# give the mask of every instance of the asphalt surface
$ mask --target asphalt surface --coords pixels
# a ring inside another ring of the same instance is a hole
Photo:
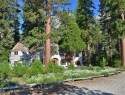
[[[117,75],[114,75],[109,77],[105,77],[95,78],[91,80],[87,80],[71,82],[63,84],[64,83],[49,84],[43,85],[39,85],[31,88],[18,90],[14,90],[8,91],[1,93],[0,94],[1,95],[125,95],[125,72],[123,72]]]
[[[94,78],[96,79],[84,81],[78,82],[70,83],[70,85],[74,85],[78,87],[78,88],[82,88],[83,93],[84,91],[83,95],[125,95],[125,72],[120,73],[122,74],[115,75],[108,77]]]

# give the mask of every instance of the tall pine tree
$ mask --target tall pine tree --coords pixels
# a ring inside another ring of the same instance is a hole
[[[123,0],[119,0],[115,1],[111,0],[107,0],[106,3],[107,7],[108,5],[108,10],[110,13],[110,18],[111,16],[110,22],[111,20],[111,27],[110,25],[111,29],[110,35],[111,34],[113,38],[121,38],[122,40],[122,46],[121,44],[122,48],[122,65],[125,66],[125,30],[124,26],[125,22],[124,17],[125,9],[124,5],[125,7],[125,1]]]
[[[77,22],[80,28],[81,29],[87,31],[89,35],[89,28],[90,30],[89,24],[94,22],[93,21],[94,10],[92,9],[96,8],[94,6],[94,2],[93,4],[92,0],[78,0],[78,4],[76,12]],[[86,42],[87,46],[86,44],[87,48],[86,46],[87,52],[87,58],[88,66],[91,62],[90,56],[91,57],[90,53],[90,49],[89,36],[86,37]]]
[[[45,53],[45,58],[46,64],[49,62],[50,58],[50,41],[51,43],[50,39],[51,23],[51,15],[56,15],[56,14],[58,11],[59,7],[63,7],[68,4],[69,4],[68,0],[36,0],[38,1],[34,0],[23,0],[24,2],[24,6],[23,8],[24,12],[23,17],[24,21],[23,28],[23,39],[26,44],[31,48],[43,43],[46,41],[46,43],[45,48],[46,46]]]
[[[14,26],[16,25],[15,22],[15,17],[17,16],[16,12],[17,14],[17,9],[14,7],[18,6],[15,4],[17,4],[17,0],[3,0],[5,1],[0,1],[0,6],[1,4],[0,9],[0,54],[1,58],[0,61],[7,60],[8,60],[9,55],[9,51],[11,50],[14,45],[14,31],[16,30]]]

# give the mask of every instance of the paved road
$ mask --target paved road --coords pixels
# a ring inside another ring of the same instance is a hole
[[[94,78],[93,80],[89,80],[81,81],[72,82],[65,84],[60,83],[52,84],[41,85],[27,89],[11,91],[3,92],[5,93],[0,93],[0,95],[125,95],[125,72],[120,73],[122,74],[115,75],[108,77]]]
[[[89,80],[81,82],[69,83],[72,85],[74,85],[80,88],[82,88],[82,90],[84,93],[82,94],[87,95],[125,95],[125,72],[120,73],[122,74],[115,75],[108,77],[97,78],[92,80]]]

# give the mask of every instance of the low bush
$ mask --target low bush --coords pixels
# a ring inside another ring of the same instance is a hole
[[[71,70],[72,70],[76,69],[74,65],[72,64],[74,63],[70,63],[70,65],[68,65],[68,69]]]
[[[85,70],[87,67],[83,65],[83,66],[80,67],[81,70]]]
[[[102,70],[101,69],[101,67],[97,66],[96,69],[98,71]]]
[[[113,62],[112,66],[115,67],[121,67],[121,60],[120,55],[116,53],[115,56],[114,54],[112,58]]]
[[[105,77],[109,77],[110,75],[110,73],[108,72],[102,72],[101,74],[105,76]]]
[[[13,68],[12,66],[13,76],[16,77],[21,77],[25,74],[26,74],[29,67],[26,62],[23,63],[15,62]]]
[[[121,60],[119,59],[115,59],[113,62],[113,67],[120,67],[121,65]]]
[[[26,75],[30,77],[35,75],[42,74],[46,73],[46,69],[43,65],[41,61],[37,59],[34,60],[34,61],[28,69],[28,70],[26,74]]]
[[[89,70],[94,70],[94,66],[91,65],[91,64],[86,68]]]
[[[107,63],[106,57],[105,59],[104,56],[100,62],[100,67],[104,67],[108,65],[108,61]]]
[[[2,61],[4,62],[0,63],[0,79],[4,80],[12,77],[12,71],[8,62],[6,61]]]
[[[53,63],[51,60],[48,64],[47,68],[47,72],[50,73],[63,73],[65,71],[64,67],[60,66],[56,63]]]
[[[1,64],[4,60],[8,60],[9,50],[5,50],[4,53],[3,51],[1,55],[0,53],[0,62]]]
[[[7,80],[1,80],[0,83],[0,88],[9,86],[13,86],[18,85],[18,82],[15,82]]]

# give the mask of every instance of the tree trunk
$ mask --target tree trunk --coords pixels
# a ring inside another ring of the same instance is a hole
[[[125,66],[125,38],[123,38],[122,41],[122,66]],[[121,14],[122,20],[124,20],[124,13]],[[123,32],[123,34],[124,34],[124,33]]]
[[[90,44],[88,42],[89,40],[87,36],[87,65],[89,66],[91,63],[91,61],[90,56],[91,58],[90,53]],[[88,19],[87,17],[86,20],[86,30],[89,32]]]
[[[122,66],[125,66],[125,38],[123,38],[122,41]]]
[[[88,58],[87,62],[88,60],[88,65],[92,64],[91,63],[90,52],[90,45],[91,44],[87,43],[87,58],[88,56],[87,60]]]
[[[48,18],[47,17],[46,26],[46,34],[49,34],[51,29],[50,21],[51,23],[50,16],[50,11],[49,7],[50,9],[50,4],[49,0],[46,0],[47,9],[46,10],[46,14]],[[50,37],[48,37],[47,41],[46,39],[45,52],[45,66],[47,66],[48,61],[49,63],[50,57],[50,55],[51,51],[50,53],[51,49],[50,45],[51,41],[50,43]]]
[[[120,56],[120,59],[122,59],[122,46],[121,48],[122,43],[121,39],[118,39],[118,43],[119,47],[118,48]]]
[[[110,36],[109,35],[109,40],[110,46],[109,44],[110,56],[110,64],[108,65],[112,66],[112,62],[113,64],[112,59],[112,41]]]

